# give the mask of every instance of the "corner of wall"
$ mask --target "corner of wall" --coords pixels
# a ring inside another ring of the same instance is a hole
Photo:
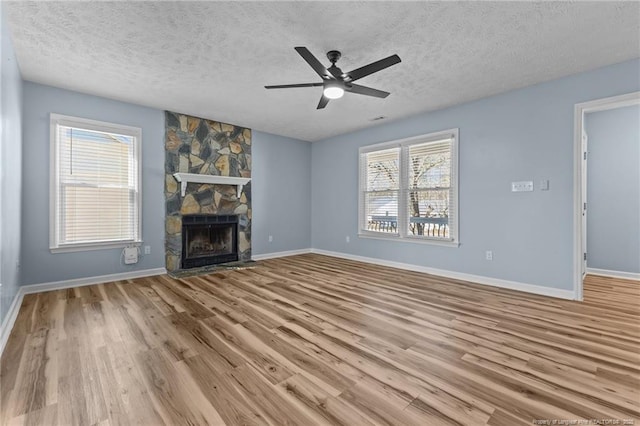
[[[2,284],[0,302],[0,321],[3,325],[11,305],[15,304],[20,283],[21,222],[22,200],[22,134],[23,98],[22,87],[23,83],[20,71],[13,48],[4,10],[5,4],[0,3],[0,122],[2,126],[0,130],[2,143],[0,147],[0,279]]]
[[[253,139],[253,166],[252,170],[253,218],[252,243],[254,259],[278,253],[308,249],[311,243],[311,147],[309,142],[254,130]]]

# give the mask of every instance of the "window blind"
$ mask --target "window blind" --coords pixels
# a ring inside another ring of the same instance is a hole
[[[362,154],[365,167],[361,167],[361,180],[364,184],[363,206],[366,217],[366,226],[370,231],[397,233],[397,225],[400,183],[400,147]]]
[[[451,222],[455,219],[450,213],[453,207],[451,203],[458,198],[452,192],[455,188],[451,185],[452,171],[451,164],[452,138],[413,145],[408,146],[408,163],[405,169],[407,176],[407,187],[405,191],[405,198],[407,202],[407,212],[409,216],[407,235],[436,237],[446,239],[451,239]],[[410,219],[412,218],[422,218],[431,220]]]
[[[137,143],[139,138],[134,135],[97,130],[88,126],[75,126],[55,123],[56,170],[54,198],[55,230],[54,247],[62,247],[70,245],[84,245],[139,241],[139,195]]]

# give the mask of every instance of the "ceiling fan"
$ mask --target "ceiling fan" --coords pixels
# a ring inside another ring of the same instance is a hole
[[[341,58],[341,52],[336,50],[332,50],[327,53],[327,57],[331,63],[330,68],[325,68],[317,58],[305,47],[295,47],[295,49],[324,81],[317,83],[309,83],[265,86],[266,89],[300,88],[303,87],[316,87],[323,86],[323,94],[316,109],[324,109],[330,100],[342,97],[345,91],[358,94],[382,98],[385,98],[391,93],[352,83],[355,81],[369,75],[401,62],[401,60],[398,55],[393,55],[348,72],[344,72],[336,66],[336,62]]]

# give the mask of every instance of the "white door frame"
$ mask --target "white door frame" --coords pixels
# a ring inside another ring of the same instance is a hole
[[[583,235],[583,217],[582,213],[583,205],[583,199],[582,192],[584,187],[586,190],[586,176],[583,176],[582,169],[582,161],[585,161],[583,156],[582,143],[584,131],[584,117],[586,113],[601,111],[639,104],[640,104],[640,91],[617,96],[604,98],[576,104],[574,108],[574,213],[574,228],[573,232],[574,252],[573,284],[575,300],[583,301],[583,283],[584,265],[582,244],[585,237],[587,236]]]

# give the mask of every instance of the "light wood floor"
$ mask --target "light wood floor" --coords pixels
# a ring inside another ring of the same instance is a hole
[[[640,286],[638,282],[591,277],[586,280],[584,304],[547,298],[318,255],[304,255],[261,262],[258,267],[175,280],[165,275],[26,296],[1,362],[2,423],[81,425],[100,424],[281,424],[530,425],[537,419],[636,419],[640,416]]]

